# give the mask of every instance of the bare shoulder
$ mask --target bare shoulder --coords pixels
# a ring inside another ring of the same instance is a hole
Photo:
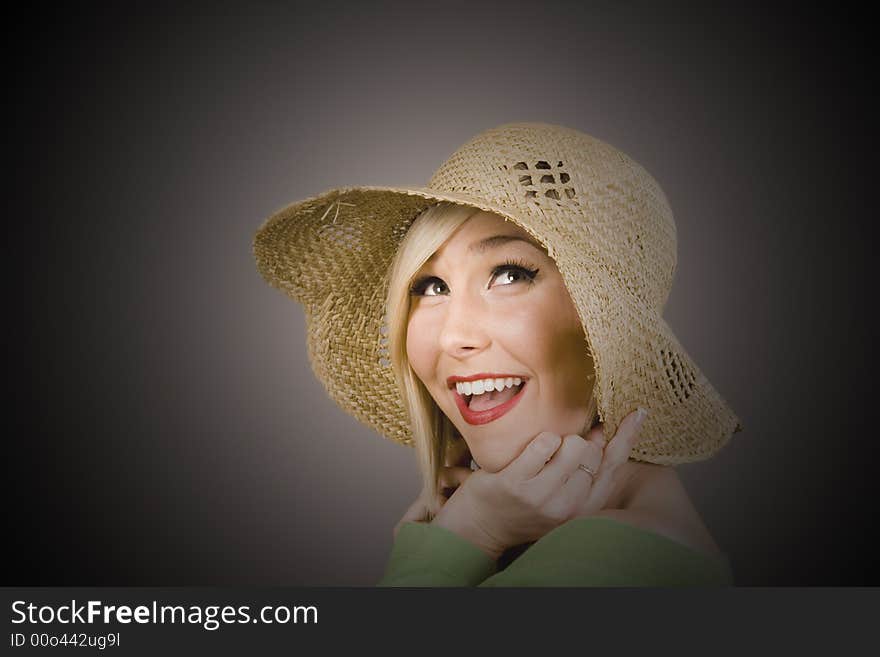
[[[630,461],[625,475],[626,482],[612,508],[601,511],[594,515],[609,517],[625,523],[663,535],[697,551],[716,556],[722,553],[695,509],[674,467]]]

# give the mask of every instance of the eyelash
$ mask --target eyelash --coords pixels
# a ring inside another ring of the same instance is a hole
[[[525,276],[525,282],[529,285],[533,284],[535,278],[539,271],[539,268],[533,268],[527,263],[518,259],[508,259],[505,262],[494,267],[492,273],[491,280],[493,280],[502,272],[506,270],[517,271]],[[427,276],[416,281],[410,288],[410,295],[423,296],[427,285],[433,281],[438,281],[442,280],[434,276]]]

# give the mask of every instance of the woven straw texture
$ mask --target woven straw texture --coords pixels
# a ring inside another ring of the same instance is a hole
[[[582,321],[595,366],[594,394],[607,437],[614,435],[621,420],[639,405],[650,409],[632,458],[667,465],[708,459],[742,428],[737,417],[696,366],[661,316],[676,268],[676,229],[669,203],[656,181],[636,162],[612,146],[574,129],[538,123],[517,123],[482,132],[456,151],[422,188],[360,187],[335,189],[288,206],[268,218],[255,235],[253,247],[259,271],[267,281],[303,305],[307,319],[307,349],[313,371],[340,407],[384,436],[404,444],[413,443],[407,416],[388,358],[384,305],[390,266],[401,239],[420,212],[440,200],[478,207],[510,219],[544,245],[559,269]]]

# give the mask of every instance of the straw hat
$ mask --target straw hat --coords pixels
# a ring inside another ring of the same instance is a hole
[[[407,415],[388,357],[384,306],[390,266],[400,242],[415,218],[429,206],[442,200],[472,206],[508,218],[543,244],[556,263],[582,321],[595,366],[594,393],[607,436],[613,436],[621,419],[640,405],[650,409],[632,458],[667,465],[709,458],[741,427],[737,417],[700,371],[660,315],[670,292],[676,265],[676,229],[669,203],[657,182],[633,159],[598,139],[570,128],[536,123],[516,123],[485,131],[462,146],[437,170],[426,187],[342,187],[293,204],[270,216],[256,233],[253,246],[259,272],[270,283],[303,305],[307,321],[307,346],[311,367],[332,398],[347,412],[388,438],[407,445],[413,443]]]

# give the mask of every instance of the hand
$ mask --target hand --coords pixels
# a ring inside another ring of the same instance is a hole
[[[470,461],[470,453],[462,439],[461,445],[456,446],[450,453],[446,460],[446,466],[441,469],[439,484],[440,491],[435,501],[436,508],[442,507],[448,499],[446,492],[450,495],[467,477],[471,472],[470,467],[464,467],[463,464]],[[393,536],[396,540],[400,527],[407,522],[426,522],[431,520],[430,510],[425,500],[421,496],[415,500],[395,526],[393,530]]]
[[[495,560],[509,547],[536,540],[571,518],[591,514],[603,508],[614,488],[616,471],[627,460],[636,441],[641,420],[632,412],[621,424],[617,433],[607,446],[601,426],[590,431],[585,439],[578,435],[570,435],[563,438],[549,432],[538,434],[516,459],[500,472],[488,473],[482,470],[472,473],[464,468],[444,468],[444,476],[461,484],[452,496],[440,509],[433,522],[454,532],[478,546]],[[592,476],[578,465],[583,464],[596,473],[594,482]]]
[[[588,456],[589,461],[580,461],[597,473],[584,497],[578,501],[573,514],[568,518],[590,516],[605,508],[620,484],[626,484],[619,477],[623,466],[627,463],[633,447],[639,442],[639,433],[644,417],[638,419],[637,412],[633,412],[622,421],[614,438],[599,456],[594,455]],[[588,445],[595,441],[604,445],[604,427],[600,424],[589,432],[586,437]]]

